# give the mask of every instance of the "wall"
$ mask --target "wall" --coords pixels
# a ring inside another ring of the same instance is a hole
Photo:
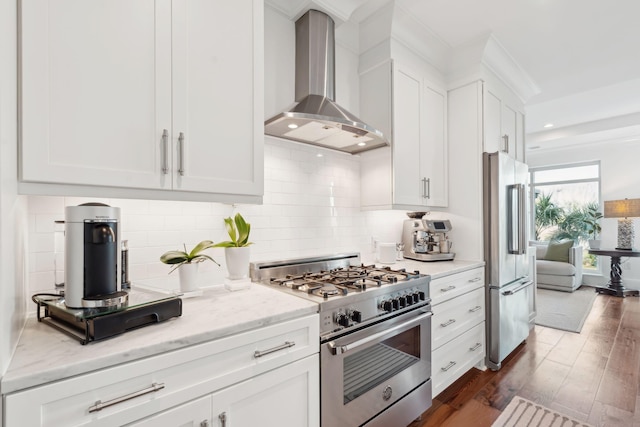
[[[25,198],[17,196],[17,172],[16,168],[17,148],[17,55],[16,2],[4,1],[0,3],[0,25],[3,34],[0,38],[0,332],[0,377],[5,372],[23,324],[25,315],[24,308],[25,291],[24,286],[25,258],[24,237],[26,226],[23,221],[26,209]]]
[[[640,155],[640,142],[605,143],[582,146],[574,146],[556,150],[528,151],[527,162],[530,167],[535,167],[583,162],[597,160],[601,162],[601,201],[629,198],[640,198],[640,176],[637,172]],[[623,258],[623,279],[627,288],[640,289],[640,258]],[[617,220],[612,218],[605,218],[601,220],[602,232],[602,247],[615,247],[617,242]],[[609,257],[601,257],[604,277],[585,277],[585,282],[591,284],[601,284],[607,281],[609,276]],[[634,219],[634,226],[636,230],[634,248],[640,248],[640,219]]]
[[[228,240],[222,219],[239,211],[252,225],[252,261],[330,254],[341,252],[361,252],[364,258],[371,258],[371,237],[393,242],[400,241],[404,212],[385,211],[364,213],[360,211],[360,157],[287,141],[265,137],[265,192],[263,205],[241,205],[235,206],[213,203],[179,202],[113,199],[86,199],[63,197],[29,197],[28,223],[30,251],[28,295],[53,289],[53,222],[64,218],[64,207],[91,201],[99,201],[122,208],[122,238],[129,240],[130,250],[131,277],[135,282],[166,289],[178,289],[178,274],[167,275],[170,267],[159,262],[159,256],[165,251],[182,247],[183,243],[189,247],[204,239]],[[275,10],[265,7],[265,116],[269,117],[294,102],[294,24]],[[345,24],[336,29],[336,98],[344,107],[357,114],[358,91],[357,31]],[[201,265],[200,286],[223,283],[225,272],[223,249],[213,249],[210,253],[223,267],[208,263]],[[32,312],[36,307],[27,299],[27,307]]]
[[[188,249],[201,240],[210,239],[216,242],[228,239],[222,219],[239,211],[251,225],[252,261],[319,255],[342,252],[369,251],[370,243],[369,227],[375,227],[384,214],[372,215],[370,220],[360,211],[359,184],[359,157],[270,138],[266,138],[265,155],[265,193],[263,205],[228,205],[216,203],[113,199],[100,199],[30,196],[28,216],[30,253],[29,258],[29,294],[53,289],[53,222],[64,218],[64,207],[91,201],[99,201],[121,208],[122,238],[129,240],[130,250],[131,278],[137,282],[166,289],[178,289],[178,274],[167,275],[170,267],[159,262],[159,256],[166,251],[181,248],[184,242]],[[224,253],[222,248],[209,251],[214,258],[223,265],[219,268],[212,263],[202,264],[201,286],[223,283],[225,272]],[[400,230],[401,224],[388,223],[388,227]]]

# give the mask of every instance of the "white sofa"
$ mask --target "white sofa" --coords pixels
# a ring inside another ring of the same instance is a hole
[[[569,262],[553,261],[545,259],[548,246],[548,242],[532,241],[530,245],[536,247],[536,265],[537,287],[542,288],[568,292],[572,292],[582,285],[582,274],[583,250],[582,246],[574,245],[568,249],[568,256]]]

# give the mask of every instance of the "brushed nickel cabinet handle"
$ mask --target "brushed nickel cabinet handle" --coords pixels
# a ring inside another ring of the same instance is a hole
[[[261,351],[257,349],[254,353],[254,358],[257,358],[262,357],[268,354],[294,346],[295,342],[291,341],[287,341],[281,345],[265,350]]]
[[[456,362],[454,361],[450,361],[448,365],[444,367],[441,367],[441,370],[445,372],[449,370],[451,368],[456,365]]]
[[[167,128],[163,130],[162,139],[162,165],[161,170],[164,175],[168,174],[169,172],[168,159],[168,140],[169,136]]]
[[[475,278],[468,280],[468,282],[473,283],[483,280],[479,277],[475,277]]]
[[[165,388],[164,383],[154,383],[149,387],[117,398],[104,402],[98,401],[92,406],[87,409],[89,413],[101,411],[101,410],[125,401],[127,401],[140,396],[158,391]]]
[[[209,427],[209,422],[208,420],[204,420],[200,423],[200,427]]]
[[[446,292],[456,289],[456,286],[451,285],[446,288],[441,288],[440,291],[442,292]]]
[[[509,153],[509,136],[510,135],[506,134],[502,136],[504,146],[503,150],[505,153]]]
[[[455,319],[451,319],[447,321],[448,322],[442,323],[439,325],[442,327],[446,327],[456,322],[456,320]]]
[[[430,197],[430,178],[426,178],[427,191],[426,192],[426,198],[429,199]]]
[[[178,140],[179,142],[179,167],[178,171],[180,175],[180,176],[184,176],[185,169],[184,162],[184,148],[185,140],[184,133],[180,131]]]
[[[481,309],[482,307],[478,305],[473,308],[469,309],[469,312],[472,313],[477,311]]]
[[[222,412],[218,417],[220,421],[221,427],[226,427],[226,423],[227,419],[226,412]]]
[[[470,351],[474,351],[478,349],[482,346],[481,343],[476,343],[474,346],[469,348]]]

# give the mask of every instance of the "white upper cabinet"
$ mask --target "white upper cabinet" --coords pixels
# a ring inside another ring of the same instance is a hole
[[[263,70],[262,62],[263,2],[255,0],[235,2],[195,0],[93,0],[61,0],[54,2],[23,0],[21,4],[21,145],[20,184],[47,183],[117,188],[111,195],[126,197],[130,189],[165,190],[206,193],[244,201],[261,196],[263,191]]]
[[[362,153],[361,178],[361,197],[363,209],[421,209],[427,207],[446,207],[448,202],[448,181],[446,131],[446,91],[430,82],[425,76],[395,61],[386,61],[362,73],[360,92],[361,99],[360,108],[361,119],[382,131],[391,141],[391,148],[374,150]]]
[[[491,152],[501,151],[506,153],[511,157],[524,162],[524,114],[510,105],[495,92],[485,86],[484,98],[485,124],[484,152]]]

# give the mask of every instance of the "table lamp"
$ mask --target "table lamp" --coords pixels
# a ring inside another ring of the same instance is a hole
[[[618,241],[616,249],[621,250],[633,250],[634,234],[633,217],[640,217],[640,199],[626,199],[622,200],[604,201],[604,218],[618,218]]]

